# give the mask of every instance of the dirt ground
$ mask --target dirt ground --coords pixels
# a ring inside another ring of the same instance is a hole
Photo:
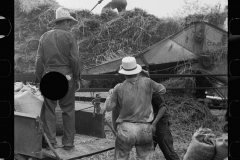
[[[182,160],[185,153],[187,149],[190,142],[191,137],[180,137],[174,129],[174,125],[173,124],[170,128],[172,131],[173,138],[174,144],[174,148],[179,156],[180,158],[180,160]],[[103,153],[89,157],[83,158],[80,160],[102,160],[109,159],[109,160],[113,159],[114,155],[114,150],[112,150],[104,153]],[[219,128],[225,124],[224,120],[224,116],[226,112],[226,110],[211,110],[212,114],[217,116],[218,120],[218,126],[221,126],[217,128]],[[155,158],[159,160],[165,160],[165,159],[161,151],[157,145],[157,149],[155,151]],[[108,139],[115,139],[115,137],[110,128],[106,125],[105,128],[106,135]],[[130,153],[130,160],[136,160],[136,151],[134,147]],[[107,112],[105,116],[106,120],[110,123],[112,124],[111,117],[112,116],[111,112]],[[217,136],[221,135],[222,133],[223,132],[219,129],[218,130],[214,132]],[[94,94],[86,93],[80,93],[82,97],[83,96],[90,96]],[[107,95],[107,93],[100,93],[101,97],[106,97]],[[182,131],[178,131],[178,133],[180,132]],[[196,131],[192,131],[193,133]],[[95,92],[94,96],[96,94]],[[103,105],[102,103],[101,106]]]

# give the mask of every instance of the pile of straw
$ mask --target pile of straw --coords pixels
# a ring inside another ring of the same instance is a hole
[[[80,23],[80,24],[72,30],[74,34],[78,40],[79,50],[84,60],[86,66],[93,66],[98,65],[104,62],[118,58],[128,55],[133,55],[138,53],[157,42],[176,32],[182,28],[181,24],[179,24],[177,20],[169,19],[161,19],[149,14],[141,9],[135,8],[135,9],[118,15],[117,13],[112,11],[108,11],[100,15],[94,15],[86,11],[78,12],[76,13]]]
[[[121,57],[138,53],[157,42],[178,31],[182,27],[177,20],[169,19],[160,19],[140,9],[136,9],[129,11],[119,15],[119,14],[113,11],[108,11],[100,15],[98,14],[94,14],[87,10],[69,10],[72,16],[76,18],[79,22],[71,31],[73,33],[77,40],[82,61],[85,68],[101,64],[101,63]],[[36,51],[31,51],[28,45],[31,40],[39,39],[43,33],[51,29],[52,26],[49,26],[48,23],[55,18],[55,9],[60,5],[49,3],[45,3],[45,1],[39,1],[34,4],[31,10],[25,5],[27,4],[20,0],[15,5],[16,14],[15,15],[15,51],[18,55],[15,56],[16,67],[15,72],[21,72],[33,70]],[[24,57],[32,57],[27,59]]]
[[[129,55],[137,54],[150,46],[175,33],[184,27],[185,19],[169,18],[159,18],[153,15],[149,14],[145,11],[136,7],[135,9],[127,11],[121,14],[110,10],[102,14],[94,14],[87,10],[69,10],[72,16],[76,18],[79,22],[71,31],[77,39],[80,55],[82,62],[83,68],[87,68],[98,65],[104,62]],[[60,6],[55,0],[35,0],[30,2],[29,0],[16,0],[15,7],[15,65],[16,63],[15,72],[33,72],[36,51],[32,51],[29,45],[32,40],[38,40],[43,33],[51,29],[52,26],[48,26],[49,22],[55,18],[55,9]],[[218,16],[204,16],[206,17],[210,17],[211,21],[208,22],[215,22],[212,20]]]

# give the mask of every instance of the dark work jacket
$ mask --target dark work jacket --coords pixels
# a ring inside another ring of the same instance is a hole
[[[80,78],[80,70],[79,53],[76,41],[72,33],[61,28],[57,27],[56,27],[51,30],[43,34],[40,39],[37,53],[35,74],[36,74],[38,80],[40,81],[45,71],[56,71],[62,73],[63,75],[72,74],[73,74],[74,81]]]
[[[163,107],[163,106],[167,107],[166,106],[163,99],[159,94],[154,92],[152,96],[152,103],[154,115],[154,120],[152,122],[154,121],[158,113],[159,109]],[[168,124],[169,120],[169,114],[167,112],[167,110],[166,110],[158,122],[157,125],[162,124]]]

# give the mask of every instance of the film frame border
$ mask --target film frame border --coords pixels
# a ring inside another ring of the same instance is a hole
[[[239,20],[240,22],[240,9],[239,4],[235,2],[237,1],[232,1],[228,3],[229,8],[230,6],[229,13],[229,17],[230,21],[228,22],[229,40],[229,44],[228,65],[228,73],[229,81],[228,86],[229,90],[228,101],[228,113],[229,133],[229,141],[228,145],[229,153],[229,160],[234,159],[240,159],[240,155],[236,152],[236,148],[231,147],[233,143],[237,143],[240,144],[240,136],[239,129],[236,129],[240,121],[239,117],[240,115],[236,117],[232,117],[230,112],[231,105],[232,103],[240,100],[240,98],[236,94],[240,95],[240,90],[236,89],[237,87],[233,83],[237,84],[236,79],[238,79],[236,73],[239,73],[239,69],[235,67],[231,69],[231,62],[235,61],[239,59],[240,59],[238,52],[240,51],[237,47],[239,47],[240,46],[235,44],[239,43],[240,45],[240,34],[239,32],[237,36],[236,33],[231,33],[232,30],[233,32],[233,27],[231,22],[234,20]],[[239,65],[240,67],[240,64],[236,64]],[[240,145],[237,146],[240,147]],[[234,157],[233,155],[234,152]]]
[[[14,120],[14,116],[13,118],[14,113],[14,109],[12,108],[14,105],[13,91],[14,85],[11,83],[14,82],[14,32],[13,28],[14,18],[14,1],[11,1],[4,0],[0,1],[0,13],[1,19],[4,19],[3,23],[9,22],[9,26],[10,26],[9,30],[4,30],[6,31],[5,35],[0,37],[0,45],[1,51],[0,58],[0,62],[4,61],[8,61],[9,62],[3,64],[3,63],[0,64],[1,68],[0,69],[1,70],[0,75],[0,82],[5,82],[1,85],[0,83],[0,101],[4,101],[10,104],[10,112],[9,116],[4,116],[4,118],[0,118],[0,144],[7,143],[9,146],[9,153],[8,157],[4,152],[1,156],[0,154],[0,159],[14,159]],[[7,64],[7,66],[2,68],[5,64]],[[5,70],[8,66],[7,72],[7,74]]]

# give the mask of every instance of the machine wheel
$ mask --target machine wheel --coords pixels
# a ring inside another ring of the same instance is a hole
[[[194,40],[199,43],[202,43],[204,39],[204,34],[202,30],[201,30],[197,32],[196,32],[194,36]]]

